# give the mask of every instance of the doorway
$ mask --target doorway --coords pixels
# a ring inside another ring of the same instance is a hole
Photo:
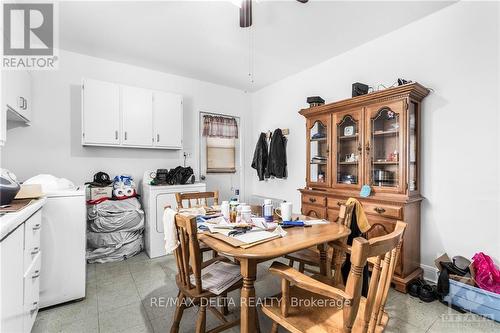
[[[241,124],[240,117],[207,112],[200,112],[199,117],[199,135],[200,139],[199,160],[200,180],[206,183],[207,191],[219,190],[220,202],[236,197],[241,198],[242,155]],[[216,129],[207,130],[207,126],[213,126],[218,128]],[[216,122],[216,124],[206,124],[212,121]]]

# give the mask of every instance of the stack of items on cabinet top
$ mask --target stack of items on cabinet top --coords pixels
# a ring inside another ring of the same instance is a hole
[[[136,186],[131,176],[116,176],[112,182],[107,173],[100,172],[94,175],[94,181],[87,184],[87,262],[92,263],[102,263],[123,260],[133,256],[142,251],[143,247],[144,213],[136,196]]]
[[[358,198],[367,214],[371,228],[365,236],[371,238],[387,234],[392,232],[398,219],[408,223],[404,238],[400,259],[395,270],[394,282],[397,290],[405,292],[407,283],[422,274],[420,266],[420,204],[423,198],[420,194],[420,121],[423,98],[429,94],[429,90],[418,83],[410,83],[323,105],[312,106],[299,112],[306,119],[306,186],[300,190],[302,197],[302,214],[319,218],[326,218],[332,221],[337,219],[340,207],[350,197]]]

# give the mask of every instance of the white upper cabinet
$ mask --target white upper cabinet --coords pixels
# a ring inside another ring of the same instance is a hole
[[[182,96],[175,94],[121,85],[93,80],[84,79],[82,115],[82,145],[105,146],[114,146],[138,148],[169,149],[182,149]]]
[[[183,120],[182,96],[175,94],[156,91],[153,94],[153,124],[154,146],[175,149],[182,149],[182,134]]]
[[[153,124],[152,117],[152,92],[149,90],[139,88],[122,86],[121,91],[122,123],[122,141],[123,145],[132,146],[152,146],[153,139],[152,128]]]
[[[3,100],[4,106],[8,112],[7,115],[7,119],[15,121],[30,122],[31,118],[32,103],[31,96],[31,76],[29,72],[22,70],[17,71],[2,71]]]
[[[85,79],[83,85],[82,99],[83,103],[82,124],[82,145],[120,145],[120,89],[118,85],[100,81]]]

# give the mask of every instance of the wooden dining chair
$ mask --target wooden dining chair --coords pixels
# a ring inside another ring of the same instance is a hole
[[[289,266],[294,268],[295,261],[299,263],[298,271],[302,273],[307,272],[318,274],[319,270],[314,268],[318,268],[320,265],[320,253],[317,247],[312,247],[289,254],[284,257],[289,260]],[[353,212],[355,207],[354,203],[349,205],[341,205],[340,208],[338,217],[335,222],[350,228]],[[340,274],[340,267],[333,267],[334,257],[336,254],[333,248],[327,252],[327,276],[331,276],[332,269],[335,269],[335,274]],[[346,239],[343,241],[347,241],[347,237]],[[308,267],[313,267],[312,269]]]
[[[196,325],[196,333],[201,333],[206,331],[206,313],[208,308],[223,324],[209,331],[210,332],[220,332],[240,324],[240,319],[228,321],[225,316],[228,312],[226,305],[221,311],[211,305],[210,299],[220,297],[207,290],[203,289],[203,280],[201,276],[201,270],[206,267],[218,261],[231,262],[226,257],[219,257],[213,258],[205,262],[202,261],[202,257],[197,236],[197,231],[196,218],[192,216],[188,216],[177,214],[175,218],[176,228],[180,244],[174,252],[175,256],[178,273],[176,276],[176,283],[179,290],[176,305],[176,309],[170,332],[175,333],[179,332],[179,326],[184,310],[188,307],[195,305],[199,306],[199,310]],[[220,296],[227,296],[227,292],[239,289],[243,286],[241,280],[234,284]],[[194,277],[194,283],[191,282],[191,277]]]
[[[280,301],[263,302],[262,309],[265,314],[273,320],[272,332],[277,332],[279,325],[291,332],[312,332],[316,333],[327,332],[382,332],[385,328],[389,318],[384,308],[398,256],[400,251],[401,243],[406,224],[398,221],[393,232],[387,235],[367,240],[361,237],[355,238],[350,248],[351,256],[351,268],[344,291],[328,283],[323,283],[297,271],[293,268],[275,261],[270,268],[270,272],[282,278]],[[367,262],[368,258],[373,258],[374,263],[369,285],[367,298],[361,296],[362,279],[363,269]],[[346,248],[345,242],[335,242],[331,243],[337,247]]]
[[[198,207],[205,206],[209,206],[209,199],[213,199],[213,205],[218,205],[219,201],[219,191],[214,191],[212,192],[192,192],[176,193],[177,209],[186,208]],[[200,247],[201,252],[206,252],[213,250],[202,243],[201,242]],[[218,255],[216,251],[212,251],[212,256],[214,259]],[[185,201],[187,201],[188,207],[185,207],[183,203]],[[192,202],[194,205],[193,207]]]
[[[176,199],[178,208],[187,208],[204,206],[219,205],[219,191],[214,191],[212,192],[194,192],[176,193]],[[186,199],[187,201],[188,207],[185,207],[183,203]],[[209,199],[213,200],[213,204],[209,204]]]

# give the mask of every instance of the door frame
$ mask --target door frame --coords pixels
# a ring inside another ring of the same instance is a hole
[[[243,126],[243,120],[241,116],[205,111],[201,110],[198,112],[197,131],[199,136],[197,146],[197,151],[196,151],[198,163],[198,179],[203,182],[201,179],[202,167],[201,154],[202,142],[203,138],[202,133],[202,125],[203,116],[206,115],[219,116],[231,118],[235,118],[238,124],[239,154],[238,158],[239,164],[239,179],[240,201],[245,200],[245,186],[244,155],[245,153],[244,148],[245,146]]]

